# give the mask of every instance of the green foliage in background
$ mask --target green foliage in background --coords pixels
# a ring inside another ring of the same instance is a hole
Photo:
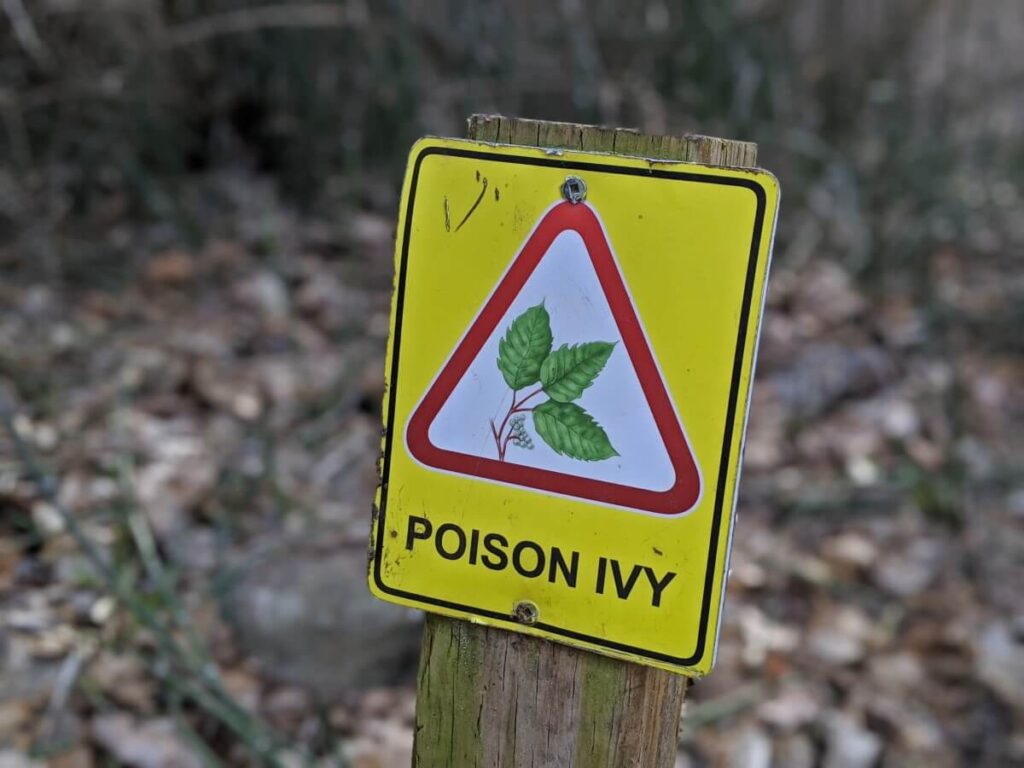
[[[0,242],[18,238],[29,221],[45,235],[86,216],[124,210],[174,223],[183,239],[202,240],[206,228],[197,215],[209,201],[188,199],[179,182],[195,174],[237,170],[270,178],[287,203],[335,217],[341,205],[385,209],[393,206],[409,145],[422,134],[462,135],[467,114],[492,111],[538,118],[632,126],[651,132],[699,132],[759,142],[761,163],[780,176],[786,199],[779,235],[780,259],[834,258],[881,292],[894,281],[924,288],[919,276],[936,246],[953,242],[983,250],[1001,236],[1012,236],[1024,155],[1011,106],[1015,68],[992,63],[1015,44],[1009,39],[989,57],[976,55],[989,24],[983,11],[950,22],[955,13],[920,0],[901,0],[882,9],[855,3],[711,0],[564,3],[451,0],[301,0],[180,0],[90,3],[83,0],[43,0],[23,5],[37,40],[20,24],[0,40]],[[940,64],[950,76],[936,82]]]

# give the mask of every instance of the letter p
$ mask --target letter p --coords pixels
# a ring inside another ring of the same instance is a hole
[[[425,540],[431,538],[433,527],[428,519],[416,516],[410,516],[407,529],[406,546],[406,550],[412,550],[414,545],[414,541],[418,539]]]

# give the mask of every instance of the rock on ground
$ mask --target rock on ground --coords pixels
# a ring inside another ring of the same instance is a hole
[[[307,686],[327,697],[355,688],[392,684],[413,674],[420,641],[421,614],[376,600],[369,594],[366,577],[366,551],[363,546],[297,542],[275,546],[265,553],[251,553],[231,578],[231,586],[224,600],[224,610],[242,648],[257,658],[268,674],[286,681]]]

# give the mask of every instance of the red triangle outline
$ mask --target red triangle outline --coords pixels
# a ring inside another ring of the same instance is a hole
[[[702,493],[700,472],[680,420],[674,408],[599,219],[590,205],[563,202],[550,209],[541,219],[411,416],[406,429],[406,444],[413,457],[429,468],[660,515],[680,515],[694,508]],[[428,429],[557,236],[566,231],[574,231],[582,238],[663,442],[675,474],[675,483],[666,491],[656,491],[507,462],[439,448],[430,441]]]

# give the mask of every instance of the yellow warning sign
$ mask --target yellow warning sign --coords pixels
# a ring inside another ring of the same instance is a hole
[[[403,191],[396,249],[396,277],[388,352],[382,472],[372,536],[371,590],[382,599],[517,631],[692,675],[706,674],[713,662],[727,565],[745,421],[778,201],[777,181],[766,172],[442,139],[424,139],[412,150]]]

